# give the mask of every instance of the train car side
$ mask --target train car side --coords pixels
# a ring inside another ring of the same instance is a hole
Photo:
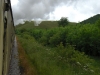
[[[11,6],[10,0],[0,0],[0,75],[7,75],[9,68],[9,66],[11,54],[13,43],[15,34],[14,31],[14,27],[13,16]]]
[[[4,2],[1,0],[0,1],[0,75],[2,75],[2,70],[3,64],[2,66],[3,62],[3,41],[4,29],[4,25],[3,20],[4,22],[3,18],[3,14]]]

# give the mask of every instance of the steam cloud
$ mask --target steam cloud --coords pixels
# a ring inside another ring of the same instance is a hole
[[[35,26],[39,26],[39,25],[42,21],[35,20],[34,23]]]

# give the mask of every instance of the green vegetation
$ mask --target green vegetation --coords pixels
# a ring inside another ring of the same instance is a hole
[[[95,24],[98,19],[100,19],[100,14],[98,14],[85,20],[79,23],[84,24],[90,23],[91,24]]]
[[[58,21],[43,21],[38,25],[40,26],[35,26],[34,23],[34,21],[29,21],[31,22],[27,21],[23,24],[20,24],[16,26],[16,29],[48,29],[55,28],[59,26]],[[76,25],[78,23],[73,22],[69,22],[69,25]]]
[[[35,26],[34,21],[27,22],[27,20],[24,24],[20,24],[15,27],[18,29],[23,29],[21,28],[28,29],[42,29],[40,28],[45,29],[47,29],[50,28],[48,29],[58,27],[58,22],[56,21],[43,21],[38,25],[40,26]]]
[[[66,27],[64,26],[68,25],[69,22],[67,18],[66,17],[62,17],[58,22],[59,26]]]
[[[54,26],[56,25],[50,25],[56,27],[51,28],[53,27],[46,26],[49,28],[42,27],[44,26],[40,27],[40,25],[37,29],[35,26],[29,28],[27,28],[23,26],[28,26],[29,23],[29,26],[31,22],[20,25],[16,27],[16,33],[20,42],[22,45],[28,57],[32,64],[36,67],[38,74],[39,75],[100,75],[100,62],[98,58],[96,57],[100,57],[100,36],[100,27],[99,29],[100,23],[99,25],[100,21],[99,19],[95,24],[74,24],[74,25],[70,23],[66,26],[64,27],[60,27]],[[46,21],[45,22],[46,24]]]

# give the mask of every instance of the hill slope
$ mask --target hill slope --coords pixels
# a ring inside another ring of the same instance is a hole
[[[18,29],[23,29],[21,28],[28,29],[34,29],[32,28],[38,29],[36,28],[40,29],[40,28],[44,29],[48,29],[58,27],[58,21],[43,21],[37,26],[35,26],[35,22],[33,21],[29,21],[31,22],[27,21],[23,24],[20,24],[15,27]],[[73,22],[69,22],[69,25],[76,25],[78,23]]]
[[[93,24],[100,18],[100,14],[98,14],[85,20],[79,23],[83,24],[87,24],[88,23]]]
[[[19,29],[22,28],[28,29],[39,28],[45,28],[46,29],[51,28],[58,27],[58,22],[56,21],[43,21],[37,26],[35,26],[35,22],[33,21],[29,22],[27,20],[24,24],[20,24],[15,27]]]

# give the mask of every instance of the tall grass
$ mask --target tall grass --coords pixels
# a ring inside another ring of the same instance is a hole
[[[26,54],[28,55],[29,59],[32,63],[33,64],[34,64],[37,70],[38,74],[39,75],[98,75],[100,74],[99,71],[100,69],[97,65],[96,67],[92,64],[95,64],[95,62],[83,53],[81,53],[77,51],[75,51],[73,47],[69,45],[65,48],[63,47],[62,43],[56,47],[55,48],[51,48],[49,47],[43,46],[37,42],[34,38],[27,34],[20,34],[22,35],[18,35],[19,41],[20,41],[22,45],[25,50]]]
[[[16,31],[18,38],[24,49],[26,54],[27,54],[28,58],[31,62],[36,67],[38,74],[39,75],[100,75],[100,66],[99,64],[100,62],[98,58],[94,58],[94,56],[100,56],[100,36],[99,32],[100,34],[99,22],[95,24],[88,24],[82,25],[80,24],[76,25],[72,25],[72,24],[65,27],[60,27],[52,28],[52,25],[46,26],[48,27],[47,29],[45,25],[51,23],[49,22],[45,22],[45,24],[41,23],[42,24],[45,26],[38,26],[41,28],[36,28],[35,30],[34,26],[30,26],[32,25],[28,23],[23,24],[25,25],[20,25],[18,26]],[[93,57],[88,56],[85,54],[92,55]],[[29,29],[28,27],[29,24]]]

